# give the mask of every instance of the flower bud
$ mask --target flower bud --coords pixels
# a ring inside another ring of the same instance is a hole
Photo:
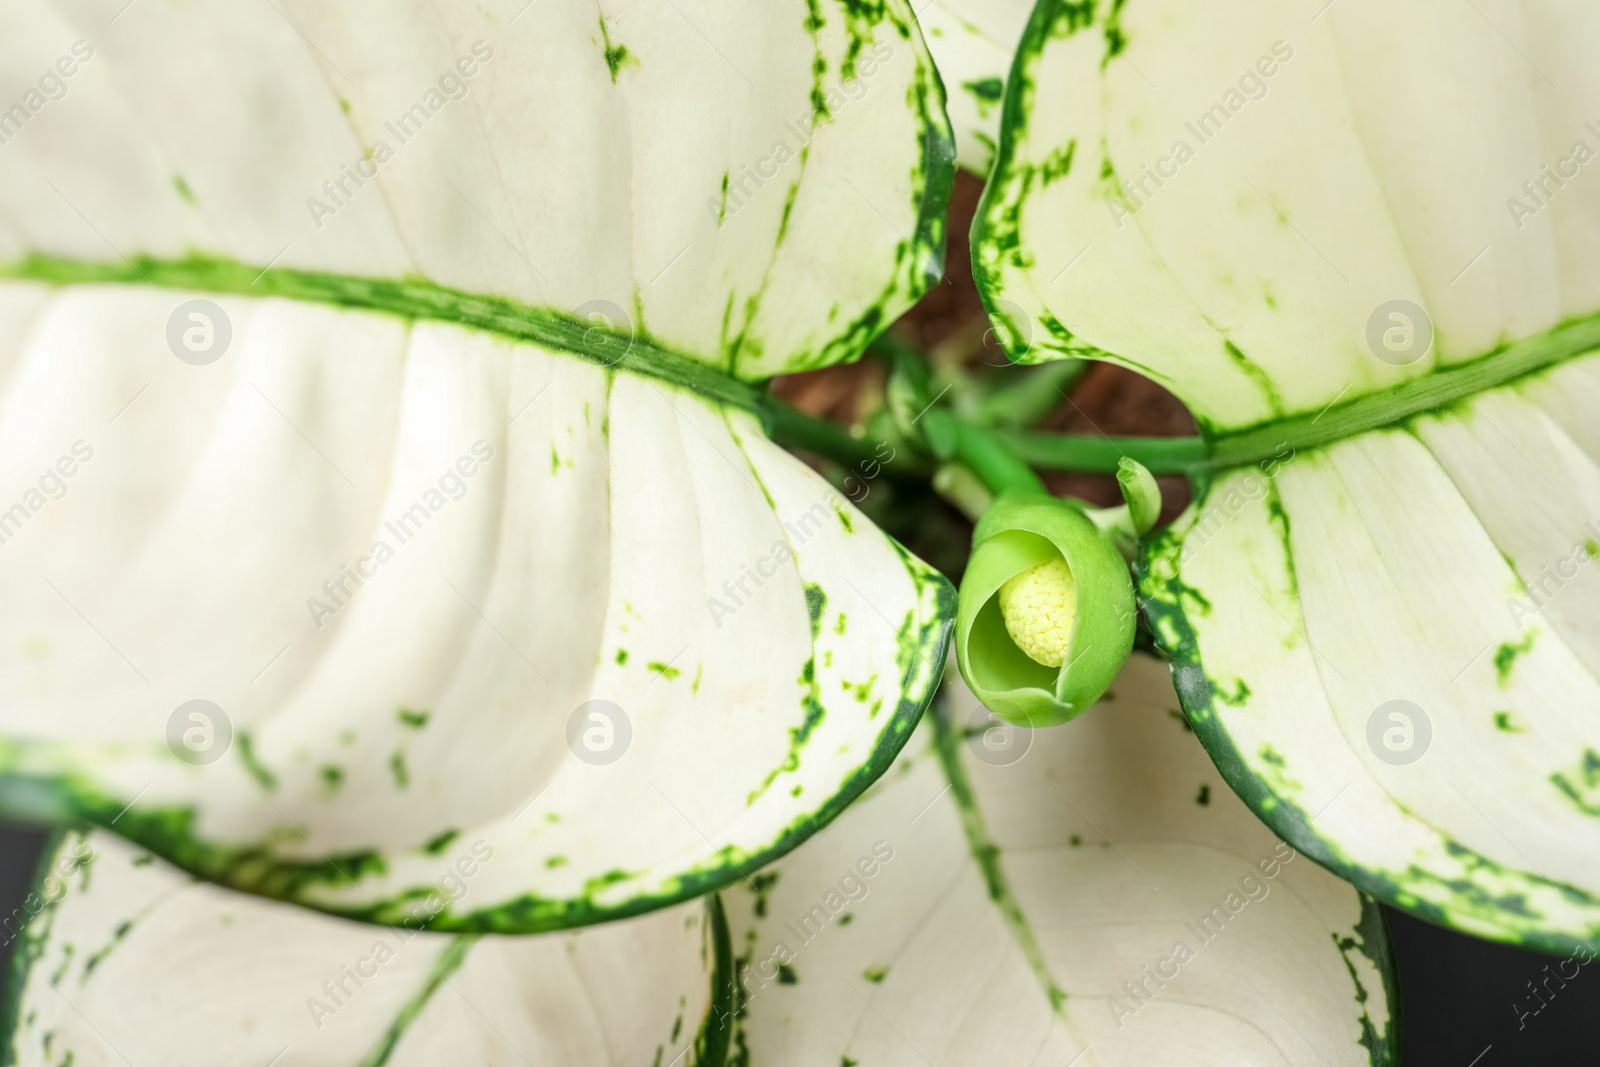
[[[1141,536],[1150,531],[1158,521],[1162,505],[1161,491],[1154,477],[1144,465],[1124,456],[1119,463],[1116,477],[1129,510],[1129,518],[1136,535]]]
[[[1009,721],[1032,728],[1069,721],[1093,704],[1112,682],[1131,650],[1135,626],[1135,600],[1128,566],[1107,536],[1075,505],[1033,492],[1004,493],[979,520],[967,569],[960,586],[956,638],[957,663],[970,689],[991,711]]]

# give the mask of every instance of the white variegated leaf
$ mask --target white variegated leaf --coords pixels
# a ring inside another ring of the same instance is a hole
[[[629,913],[703,892],[795,844],[867,785],[904,742],[938,674],[949,588],[762,435],[754,416],[676,387],[484,332],[302,302],[217,297],[235,332],[229,357],[199,369],[171,357],[163,327],[180,294],[143,287],[10,285],[4,335],[10,382],[0,414],[4,474],[22,508],[1,514],[0,581],[9,608],[0,627],[3,796],[12,809],[99,821],[211,879],[341,912],[390,921],[441,905],[431,887],[469,841],[484,837],[503,858],[486,870],[472,901],[434,914],[435,929],[544,929]],[[75,446],[82,457],[59,498],[30,513],[25,491]],[[220,720],[196,766],[175,757],[198,699]]]
[[[903,2],[865,9],[837,0],[736,9],[725,4],[528,4],[523,0],[441,5],[418,0],[124,6],[121,0],[24,1],[0,12],[0,101],[24,100],[47,72],[65,95],[0,127],[0,267],[50,277],[92,276],[297,293],[321,274],[415,282],[418,300],[434,287],[512,302],[495,310],[508,329],[537,329],[549,310],[626,327],[637,337],[751,380],[851,358],[938,277],[951,146],[937,78]],[[346,284],[344,300],[396,300]],[[74,60],[71,78],[55,76],[60,59]]]
[[[918,20],[946,88],[947,106],[955,133],[959,165],[981,176],[987,173],[994,156],[1005,84],[1017,44],[1032,7],[1024,0],[929,0],[918,12]]]
[[[1037,9],[1019,59],[1018,120],[1007,132],[977,245],[988,298],[1029,359],[1080,354],[1122,361],[1168,385],[1196,411],[1211,447],[1192,508],[1149,552],[1143,586],[1159,639],[1175,656],[1185,710],[1231,784],[1279,834],[1376,896],[1442,924],[1556,951],[1600,942],[1600,606],[1592,560],[1600,549],[1600,445],[1591,411],[1600,397],[1600,185],[1586,179],[1600,136],[1583,104],[1600,77],[1587,55],[1600,41],[1600,14],[1591,5],[1489,6],[1344,0],[1318,14],[1286,0],[1237,0],[1200,9],[1169,2],[1083,7],[1048,0]],[[1108,12],[1125,47],[1107,51]]]
[[[430,921],[434,930],[542,930],[630,915],[708,891],[794,846],[849,803],[892,760],[933,691],[951,609],[949,588],[763,435],[755,377],[849,357],[924,287],[950,171],[937,83],[908,9],[895,2],[871,12],[833,1],[756,9],[413,4],[13,4],[0,14],[1,99],[27,98],[21,72],[74,69],[0,150],[0,517],[0,802],[16,814],[99,821],[205,878],[372,921]],[[439,105],[330,215],[305,205],[404,110]],[[735,212],[717,206],[723,171],[801,129],[807,143]],[[438,879],[480,838],[497,854],[466,903],[441,898]]]
[[[755,1064],[1074,1064],[1083,1067],[1159,1064],[1351,1065],[1396,1063],[1397,1035],[1387,934],[1376,904],[1278,842],[1229,791],[1179,714],[1166,667],[1137,655],[1102,703],[1068,726],[1030,732],[994,720],[957,685],[942,700],[926,742],[823,834],[764,873],[725,892],[743,1009],[733,1041]]]
[[[365,1067],[468,1063],[497,1067],[534,1063],[605,1067],[618,1063],[723,1064],[731,984],[731,954],[720,906],[714,897],[590,931],[530,937],[444,935],[355,924],[203,884],[108,833],[68,834],[46,857],[40,882],[30,897],[8,1004],[7,1061],[22,1066],[124,1067],[128,1064],[273,1064],[277,1067]],[[473,877],[458,879],[470,895]]]

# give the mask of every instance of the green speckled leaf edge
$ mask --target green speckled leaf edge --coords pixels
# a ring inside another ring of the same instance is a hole
[[[1040,317],[1047,336],[1030,338],[1027,324],[1013,321],[1012,313],[997,296],[991,263],[1017,248],[1020,205],[1037,179],[1051,180],[1047,165],[1016,170],[1017,141],[1026,132],[1035,89],[1032,73],[1050,39],[1093,28],[1105,37],[1105,63],[1119,53],[1125,41],[1119,22],[1124,0],[1038,0],[1016,51],[1007,84],[995,161],[973,220],[970,241],[975,284],[1011,360],[1025,364],[1072,358],[1107,359],[1160,380],[1126,354],[1104,350],[1083,341],[1045,311]],[[1201,420],[1200,430],[1210,446],[1212,470],[1242,466],[1271,455],[1283,442],[1300,449],[1325,444],[1448,406],[1477,393],[1517,380],[1600,348],[1600,312],[1574,315],[1540,333],[1500,343],[1469,359],[1440,364],[1389,389],[1342,400],[1343,393],[1319,411],[1273,418],[1215,433]]]
[[[759,410],[761,389],[742,378],[732,354],[726,370],[655,342],[646,333],[622,334],[555,310],[447,288],[422,278],[356,277],[198,257],[162,260],[137,255],[118,264],[32,256],[0,267],[0,277],[35,280],[58,286],[149,283],[174,289],[280,297],[456,324],[552,348],[609,368],[679,385],[717,404]],[[609,875],[594,878],[575,900],[524,899],[515,904],[463,915],[441,914],[429,925],[440,930],[554,929],[636,914],[712,890],[739,876],[742,865],[758,865],[798,844],[842,810],[888,766],[919,718],[934,683],[916,684],[922,659],[935,663],[928,676],[937,679],[954,595],[942,578],[906,559],[921,606],[935,605],[902,640],[902,699],[878,735],[870,757],[813,813],[781,828],[768,846],[723,856],[722,862],[689,870],[665,893],[638,896],[617,907],[593,907],[592,894],[612,883]],[[825,18],[844,22],[848,37],[845,70],[862,42],[871,43],[874,30],[887,24],[910,45],[917,67],[904,104],[920,122],[919,157],[911,166],[916,222],[910,237],[902,237],[894,271],[871,307],[800,363],[811,367],[856,357],[897,312],[937,283],[945,243],[944,216],[953,177],[954,149],[940,84],[908,6],[893,0],[867,8],[840,2],[830,7]],[[0,800],[26,813],[99,822],[212,879],[252,892],[288,898],[299,888],[382,866],[384,857],[368,852],[334,856],[316,863],[275,863],[253,845],[218,848],[195,839],[193,810],[130,811],[82,779],[15,775],[0,783]],[[348,913],[380,921],[401,917],[408,895]],[[0,745],[0,763],[26,763],[22,747]],[[816,77],[822,85],[822,49],[818,43]],[[824,5],[811,4],[812,17],[821,23]]]
[[[1025,344],[1020,352],[1014,341],[1030,335],[995,298],[986,258],[1017,246],[1019,205],[1036,175],[1034,168],[1021,175],[1014,174],[1018,134],[1025,129],[1035,89],[1032,72],[1044,46],[1064,21],[1068,34],[1096,24],[1098,0],[1038,0],[1019,40],[1006,81],[996,148],[982,195],[976,209],[970,231],[971,264],[976,288],[992,321],[1001,328],[1000,338],[1008,356],[1017,363],[1034,363],[1063,358],[1063,354],[1047,350],[1046,345]],[[1098,24],[1107,41],[1108,57],[1120,50],[1122,38],[1117,18],[1124,0],[1110,0],[1110,11]],[[1078,357],[1109,355],[1075,340],[1052,318],[1044,318],[1046,330],[1062,332],[1061,344],[1071,343],[1071,355]]]
[[[1498,926],[1498,939],[1551,955],[1568,955],[1577,946],[1600,946],[1600,935],[1586,940],[1544,930],[1535,923],[1516,920],[1517,911],[1507,908],[1470,883],[1450,886],[1463,903],[1458,910],[1421,900],[1391,873],[1370,869],[1350,860],[1339,845],[1311,827],[1313,814],[1277,793],[1269,782],[1253,773],[1216,713],[1217,684],[1205,671],[1195,632],[1182,604],[1185,597],[1196,595],[1178,576],[1163,578],[1154,574],[1182,551],[1182,538],[1166,531],[1145,546],[1137,566],[1141,605],[1162,649],[1170,657],[1174,681],[1185,716],[1229,786],[1263,822],[1304,855],[1379,900],[1435,924],[1483,937],[1486,922]],[[1448,847],[1467,864],[1584,900],[1600,908],[1600,899],[1536,875],[1514,872],[1452,841]],[[1456,916],[1479,908],[1480,923],[1467,929]],[[1202,490],[1194,505],[1203,508],[1208,498]]]
[[[634,343],[668,357],[688,353],[708,371],[726,374],[736,395],[744,386],[776,375],[810,370],[859,358],[868,343],[942,279],[946,239],[946,215],[956,167],[954,135],[945,110],[945,93],[909,2],[896,0],[862,4],[849,0],[806,0],[774,13],[772,21],[809,37],[812,122],[824,126],[834,119],[840,84],[857,79],[857,62],[876,40],[891,39],[909,49],[909,72],[902,99],[886,97],[878,109],[899,121],[893,146],[870,156],[868,165],[882,172],[905,165],[907,201],[896,204],[892,223],[868,200],[865,205],[883,220],[886,250],[882,271],[857,288],[864,301],[847,310],[823,304],[807,311],[821,325],[805,346],[762,359],[759,325],[763,305],[786,295],[771,290],[779,250],[794,239],[789,212],[802,185],[818,201],[862,197],[847,179],[829,174],[807,176],[803,149],[798,173],[788,185],[788,203],[770,246],[755,244],[768,255],[750,291],[714,304],[723,317],[723,336],[674,346],[657,341],[641,323],[630,324]],[[38,277],[84,270],[110,280],[182,284],[140,275],[145,266],[218,265],[243,271],[238,259],[258,265],[227,291],[263,293],[267,267],[293,275],[294,256],[284,267],[259,262],[268,256],[241,252],[227,244],[188,249],[194,260],[177,260],[171,248],[154,258],[138,239],[117,240],[114,227],[96,248],[112,243],[116,256],[93,255],[104,262],[63,261],[60,243],[11,242],[0,262],[0,277]],[[403,282],[496,306],[495,317],[512,326],[513,337],[534,333],[605,336],[613,332],[582,318],[583,304],[574,320],[569,307],[532,307],[503,295],[512,291],[493,282],[451,290],[449,273],[405,278]],[[595,24],[602,35],[594,38],[615,87],[619,69],[637,67],[640,59],[621,42],[613,46],[605,17]],[[171,177],[177,199],[193,207],[196,194],[180,172]],[[377,270],[352,282],[400,281],[399,271]],[[653,357],[634,361],[648,375]],[[614,356],[616,344],[599,346]],[[730,175],[723,173],[725,202]],[[347,116],[351,103],[338,96]],[[316,264],[301,274],[317,275]]]
[[[1051,999],[1066,997],[1053,983],[1026,915],[1011,895],[1004,868],[1004,853],[990,838],[979,800],[961,762],[956,726],[951,720],[948,699],[934,708],[930,718],[933,729],[934,747],[961,818],[973,861],[982,871],[992,901],[1005,916],[1025,954],[1036,968]],[[1362,1013],[1362,1044],[1367,1050],[1372,1067],[1396,1067],[1401,1061],[1402,1038],[1401,1031],[1402,1010],[1398,974],[1389,928],[1380,906],[1367,892],[1359,892],[1361,914],[1352,936],[1334,938],[1364,1003],[1366,995],[1347,956],[1352,950],[1366,957],[1381,977],[1390,1016],[1382,1036],[1378,1034],[1368,1014]],[[1232,788],[1235,783],[1219,761],[1217,767]],[[1176,669],[1173,677],[1182,701],[1183,688]],[[1098,708],[1103,712],[1115,713],[1113,708]],[[1293,840],[1279,832],[1285,841]]]
[[[885,790],[909,789],[907,795],[919,798],[914,802],[907,801],[894,819],[880,815],[881,822],[846,822],[833,832],[845,837],[825,838],[817,853],[798,852],[757,877],[749,888],[734,885],[727,894],[738,946],[735,962],[745,982],[755,983],[736,1022],[735,1046],[746,1050],[746,1057],[733,1062],[763,1062],[763,1052],[784,1061],[787,1050],[773,1030],[781,1031],[773,1019],[792,1019],[800,1009],[797,1003],[777,1008],[774,1013],[752,1022],[748,1003],[764,996],[781,996],[766,991],[773,974],[755,969],[758,960],[773,944],[786,944],[791,936],[799,938],[799,949],[787,957],[776,951],[763,962],[766,966],[777,960],[795,963],[785,978],[781,967],[776,987],[827,985],[828,996],[841,996],[840,1011],[861,1007],[862,988],[836,957],[830,957],[821,968],[815,958],[808,958],[809,927],[787,924],[779,931],[775,925],[784,914],[795,915],[794,904],[817,900],[825,884],[818,874],[831,874],[844,857],[862,849],[868,841],[880,835],[901,848],[910,848],[905,838],[893,836],[910,814],[918,820],[931,809],[953,815],[956,838],[950,843],[964,863],[974,866],[981,891],[972,901],[993,908],[1000,921],[995,933],[1021,955],[1032,980],[1023,987],[1050,1005],[1049,1011],[1059,1014],[1072,998],[1060,988],[1040,940],[1031,914],[1014,893],[1007,849],[998,844],[989,827],[997,812],[986,809],[979,785],[960,749],[973,738],[972,728],[963,724],[954,713],[956,704],[973,700],[957,680],[943,689],[924,722],[919,747],[900,765],[903,772],[881,782],[851,818],[871,820],[863,814]],[[1368,895],[1352,888],[1340,887],[1354,898],[1355,921],[1327,931],[1350,974],[1359,1035],[1356,1039],[1372,1067],[1392,1067],[1400,1062],[1402,1043],[1400,989],[1395,955],[1383,909]],[[888,1038],[905,1055],[890,1062],[922,1063],[917,1031],[905,1032],[894,1014],[893,1005],[905,1009],[911,999],[891,999],[889,1008],[878,1008],[896,1036]],[[944,898],[893,885],[876,892],[906,895],[902,903],[914,910]],[[1166,675],[1159,660],[1135,653],[1133,669]],[[792,890],[795,883],[807,886],[800,898],[788,897],[789,911],[771,901]],[[891,964],[862,975],[869,983],[880,984],[887,973],[901,969]],[[1093,711],[1104,716],[1129,713],[1110,700]],[[872,906],[854,898],[839,919],[845,922],[862,919],[851,905]],[[906,779],[925,776],[922,793],[905,785]],[[1373,1020],[1372,1001],[1381,995],[1381,1023]],[[831,1050],[835,1057],[844,1052],[843,1064],[855,1063],[851,1049]],[[919,855],[926,856],[930,841],[918,838],[914,843]],[[827,847],[848,840],[854,845],[830,854]],[[894,955],[892,938],[876,948]],[[743,919],[744,909],[753,906],[754,920]],[[1050,925],[1051,937],[1060,938],[1059,925]],[[757,933],[763,930],[777,939],[769,942]],[[840,936],[831,932],[815,934],[817,938]],[[843,988],[845,983],[856,987],[854,996]],[[1060,727],[1065,730],[1086,728],[1081,724]],[[870,927],[874,919],[869,912],[864,923]],[[1031,850],[1011,848],[1018,856]],[[1030,908],[1042,904],[1036,896]]]
[[[539,933],[629,918],[718,890],[794,849],[834,819],[888,769],[912,735],[943,677],[955,607],[955,591],[945,578],[900,549],[900,555],[922,598],[932,602],[934,616],[900,635],[901,699],[880,733],[870,759],[853,771],[839,790],[816,807],[815,812],[788,825],[764,848],[733,854],[725,848],[721,864],[685,872],[670,892],[641,895],[614,905],[595,905],[591,896],[611,883],[605,876],[589,880],[582,898],[557,900],[528,896],[494,907],[458,913],[446,907],[421,921],[414,907],[432,891],[427,886],[366,907],[331,907],[303,897],[304,889],[385,868],[382,854],[372,851],[332,855],[321,861],[292,863],[273,860],[265,847],[212,845],[200,840],[191,829],[196,813],[190,808],[140,811],[98,790],[93,784],[77,776],[44,777],[0,771],[0,808],[25,818],[98,824],[203,878],[237,890],[297,904],[352,920],[457,933]],[[0,740],[0,768],[14,763],[23,746]]]
[[[1153,560],[1171,560],[1174,575],[1183,539],[1169,531],[1144,546],[1138,568],[1141,600],[1162,648],[1170,655],[1182,707],[1227,782],[1265,823],[1323,866],[1385,902],[1445,927],[1466,929],[1456,916],[1476,912],[1478,920],[1468,932],[1479,936],[1498,926],[1498,938],[1547,953],[1566,954],[1579,945],[1600,946],[1600,931],[1587,939],[1554,932],[1518,918],[1515,899],[1497,900],[1468,883],[1449,887],[1462,903],[1457,909],[1422,900],[1407,890],[1404,878],[1355,863],[1335,843],[1312,829],[1310,813],[1274,792],[1270,784],[1252,772],[1215,712],[1216,686],[1204,667],[1195,632],[1185,613],[1184,598],[1190,591],[1179,577],[1164,579],[1152,573]],[[1196,472],[1194,509],[1203,511],[1216,476],[1247,467],[1286,446],[1297,451],[1348,440],[1461,404],[1490,389],[1517,383],[1600,348],[1600,314],[1576,315],[1539,334],[1503,343],[1473,358],[1434,369],[1391,389],[1332,403],[1320,413],[1272,419],[1217,435],[1202,423],[1210,457]],[[1008,84],[995,166],[974,220],[972,238],[974,276],[988,311],[1007,342],[1029,336],[993,292],[982,252],[996,258],[1015,249],[1018,206],[1040,169],[1014,170],[1018,134],[1025,133],[1034,90],[1031,72],[1048,43],[1063,25],[1068,33],[1097,26],[1107,37],[1109,59],[1121,42],[1115,19],[1122,4],[1113,2],[1108,14],[1094,1],[1039,0],[1017,52]],[[1008,342],[1008,354],[1020,364],[1068,357],[1105,358],[1127,365],[1127,358],[1086,345],[1045,314],[1041,322],[1048,334],[1021,351]],[[1468,865],[1517,880],[1525,877],[1451,840],[1446,845]],[[1600,899],[1571,886],[1528,873],[1526,883],[1600,908]]]
[[[43,906],[17,938],[0,1007],[0,1062],[8,1066],[18,1062],[16,1041],[22,994],[32,969],[50,935],[50,914],[63,898],[51,900],[41,892],[46,878],[70,843],[87,843],[86,831],[58,826],[50,832],[43,844],[29,889],[44,900]],[[704,898],[712,960],[710,1000],[692,1046],[694,1054],[690,1067],[725,1067],[734,1030],[736,984],[731,936],[722,899],[713,892]],[[397,1019],[391,1028],[392,1041],[379,1063],[385,1062],[415,1014]],[[456,943],[467,946],[451,960],[450,971],[463,961],[474,939],[465,936]],[[434,990],[430,987],[416,1004],[406,1005],[420,1009]],[[91,877],[94,855],[81,863]]]
[[[864,352],[868,343],[888,328],[897,317],[943,280],[947,216],[957,165],[955,136],[946,112],[946,92],[908,4],[903,16],[889,3],[883,3],[879,14],[888,16],[902,39],[913,40],[918,74],[908,93],[907,106],[917,113],[922,123],[920,172],[913,175],[912,187],[918,199],[918,217],[911,236],[902,240],[897,251],[897,265],[906,271],[903,292],[896,293],[897,280],[891,277],[875,306],[863,313],[847,330],[813,360],[792,360],[786,374],[854,360]],[[848,0],[840,4],[854,35],[859,8]]]
[[[1014,55],[1016,38],[1033,7],[1029,0],[999,0],[963,9],[947,0],[933,0],[917,11],[923,34],[947,91],[947,106],[956,135],[958,166],[979,178],[986,176],[994,157],[1007,70]]]
[[[50,755],[58,743],[0,739],[0,807],[22,818],[49,821],[85,821],[105,826],[180,866],[229,887],[364,921],[423,926],[441,932],[542,932],[629,917],[713,891],[797,846],[835,817],[888,768],[912,732],[940,678],[955,608],[955,593],[947,580],[876,529],[910,581],[911,605],[897,632],[896,653],[897,705],[873,731],[868,758],[851,768],[830,794],[821,794],[807,813],[773,829],[773,835],[761,848],[723,849],[715,860],[676,870],[639,893],[623,896],[612,888],[630,874],[621,870],[596,871],[575,894],[550,897],[530,893],[469,912],[441,909],[423,921],[418,906],[435,903],[430,885],[411,886],[372,902],[349,905],[313,900],[316,889],[388,870],[387,856],[374,850],[329,851],[311,860],[281,858],[282,852],[263,839],[222,845],[196,837],[199,809],[190,805],[136,806],[106,790],[91,773],[52,770],[63,763]],[[381,314],[401,314],[415,293],[399,285],[347,279],[288,275],[288,285],[298,300],[337,305],[379,306]],[[605,362],[603,345],[583,352],[581,330],[574,344],[554,344],[555,355]],[[244,282],[246,269],[225,268],[223,279]],[[560,320],[537,321],[537,329],[553,331],[564,325]],[[456,295],[428,290],[449,308]],[[420,311],[446,318],[434,305]],[[595,899],[610,890],[603,905]]]

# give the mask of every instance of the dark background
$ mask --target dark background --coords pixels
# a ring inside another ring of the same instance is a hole
[[[1475,940],[1386,909],[1397,957],[1402,991],[1401,1013],[1404,1041],[1404,1063],[1411,1067],[1480,1067],[1593,1065],[1600,1061],[1600,960],[1585,967],[1536,1014],[1529,1014],[1519,1027],[1514,1003],[1534,1006],[1526,984],[1543,976],[1543,968],[1556,960],[1505,946]],[[46,832],[0,822],[0,915],[10,914],[27,895]],[[9,974],[10,946],[0,947],[0,973]]]

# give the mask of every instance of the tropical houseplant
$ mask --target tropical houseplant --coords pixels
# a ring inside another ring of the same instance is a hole
[[[44,71],[0,157],[4,461],[22,489],[0,547],[10,637],[0,648],[0,808],[65,828],[23,916],[7,1014],[16,1062],[528,1063],[1395,1062],[1393,970],[1376,898],[1471,932],[1559,950],[1593,945],[1592,766],[1582,509],[1599,494],[1582,405],[1597,295],[1583,244],[1595,217],[1576,181],[1506,230],[1496,183],[1543,160],[1525,118],[1560,119],[1523,62],[1580,82],[1582,13],[1547,14],[1533,60],[1458,29],[1442,6],[1397,13],[1355,0],[1318,14],[1260,0],[1204,9],[1052,0],[991,10],[840,2],[562,9],[541,4],[15,5],[0,14],[5,70]],[[966,167],[992,167],[973,242],[979,287],[1013,359],[1115,359],[1160,380],[1191,407],[1203,436],[1161,441],[1039,434],[1027,427],[1061,379],[1046,368],[941,388],[921,356],[891,344],[882,410],[854,432],[798,413],[767,392],[769,378],[852,360],[939,279],[955,145]],[[931,487],[979,521],[960,593],[868,520],[878,480]],[[1099,509],[1044,492],[1041,470],[1117,471],[1125,505]],[[1424,85],[1477,92],[1492,123],[1446,124]],[[1189,476],[1196,501],[1165,529],[1151,472]],[[1540,565],[1561,557],[1560,584],[1534,597]],[[820,458],[835,487],[779,445]]]

